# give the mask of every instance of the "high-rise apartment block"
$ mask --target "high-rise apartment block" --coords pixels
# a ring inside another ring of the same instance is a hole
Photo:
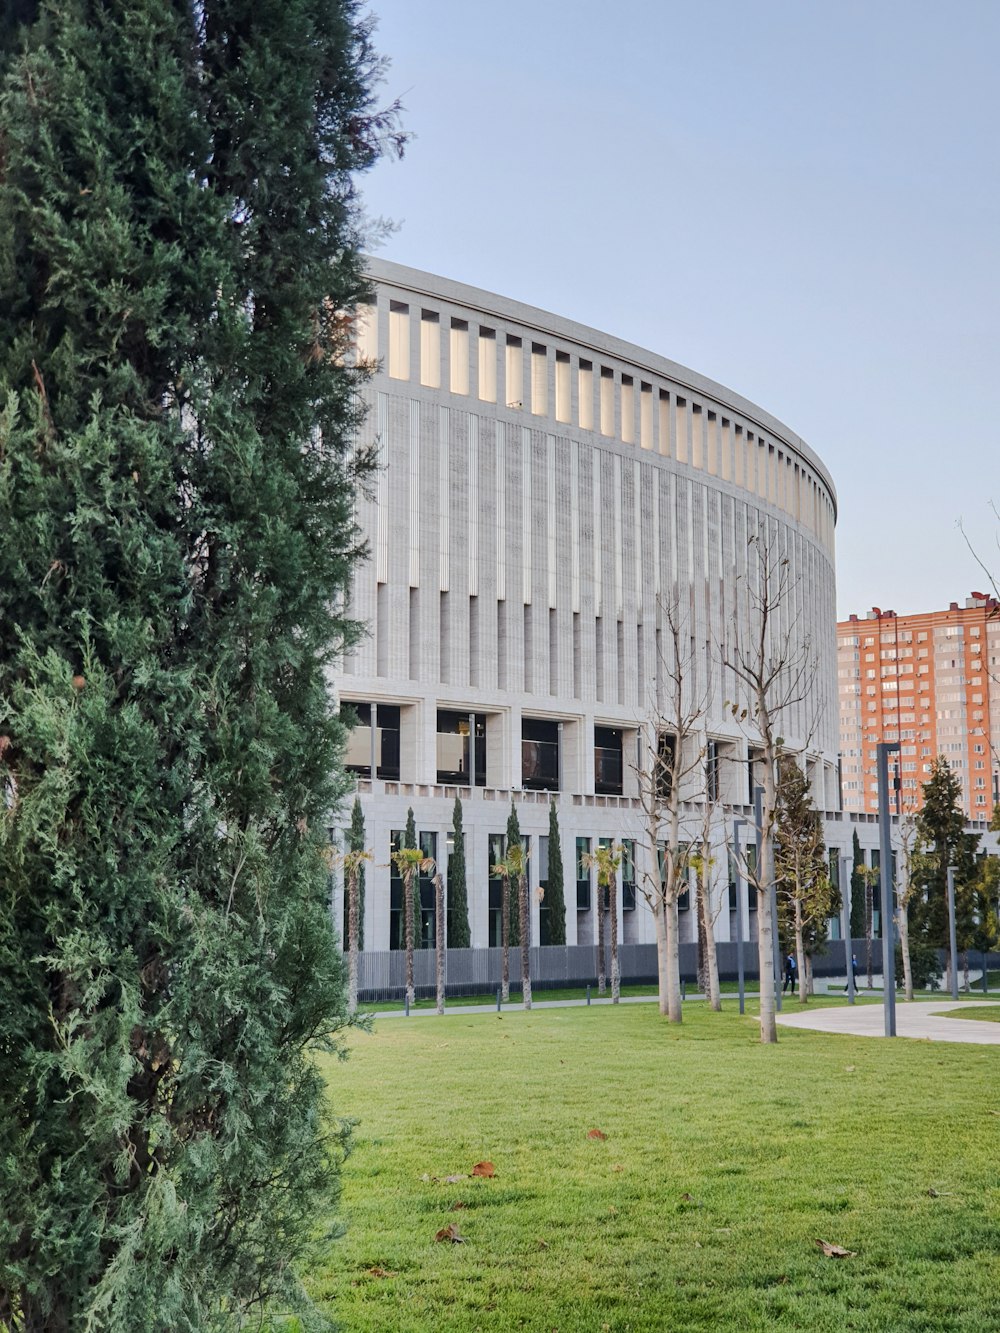
[[[875,608],[865,617],[852,616],[838,623],[838,676],[844,811],[877,812],[877,744],[897,740],[900,807],[918,809],[933,758],[944,755],[962,784],[965,813],[972,820],[989,820],[1000,797],[1000,604],[996,599],[975,591],[962,606],[953,601],[947,610],[907,615]]]

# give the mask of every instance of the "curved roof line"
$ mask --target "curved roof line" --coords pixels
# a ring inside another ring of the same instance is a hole
[[[779,438],[803,458],[822,480],[828,491],[836,520],[838,509],[836,489],[825,464],[797,433],[764,409],[708,377],[647,349],[544,310],[450,279],[373,256],[364,256],[364,270],[370,278],[442,300],[492,317],[506,320],[586,348],[597,354],[625,361],[726,406],[767,433]]]

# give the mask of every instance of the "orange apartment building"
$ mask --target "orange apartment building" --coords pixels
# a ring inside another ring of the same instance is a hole
[[[842,795],[844,811],[877,812],[876,746],[881,741],[898,741],[899,800],[903,808],[918,809],[933,757],[943,754],[961,781],[965,811],[970,820],[989,820],[1000,799],[1000,603],[993,597],[974,592],[961,607],[953,601],[947,610],[905,616],[875,608],[865,617],[852,616],[838,623],[838,683]]]

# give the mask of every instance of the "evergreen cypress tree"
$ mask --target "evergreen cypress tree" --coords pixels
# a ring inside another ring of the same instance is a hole
[[[349,851],[366,851],[365,839],[366,835],[364,815],[359,797],[356,795],[352,808],[351,821],[347,841]],[[365,874],[365,869],[362,864],[357,871],[358,881],[358,948],[363,951],[364,945]],[[346,925],[343,938],[346,944],[348,936]]]
[[[926,895],[915,895],[909,907],[911,931],[934,947],[948,949],[947,872],[949,865],[955,867],[957,924],[959,936],[963,935],[962,918],[966,918],[966,934],[971,926],[973,886],[977,876],[975,855],[980,839],[965,832],[965,816],[961,805],[962,785],[943,755],[932,762],[929,780],[923,784],[923,802],[916,821],[920,850],[914,869],[920,883],[926,887]]]
[[[453,814],[453,849],[447,866],[448,904],[448,922],[447,939],[449,948],[469,948],[471,943],[468,909],[464,838],[461,799],[456,796]]]
[[[0,1319],[19,1329],[190,1330],[233,1328],[268,1301],[303,1308],[294,1268],[336,1190],[340,1144],[313,1051],[334,1041],[345,1007],[342,961],[329,920],[325,829],[345,790],[339,763],[344,736],[326,685],[328,667],[355,632],[335,610],[355,560],[356,372],[344,365],[349,311],[363,297],[352,174],[377,159],[393,120],[371,110],[379,63],[354,0],[203,0],[195,5],[21,2],[0,24],[0,697],[0,977]]]
[[[512,948],[520,945],[519,915],[517,905],[517,895],[518,887],[515,881],[511,884],[508,904],[509,920],[509,942]],[[513,799],[508,818],[506,832],[506,843],[508,851],[512,847],[521,845],[521,837],[518,817]]]
[[[423,947],[423,930],[421,896],[421,877],[418,872],[413,878],[412,892],[414,931],[414,946],[417,950]],[[404,848],[418,848],[418,843],[413,808],[408,806],[407,817],[402,844]]]
[[[548,933],[549,943],[553,945],[566,945],[566,915],[564,891],[564,876],[558,818],[556,805],[554,801],[550,803],[549,818],[548,867],[548,879],[545,900],[548,910]]]
[[[851,882],[851,899],[850,930],[852,939],[865,938],[865,898],[864,857],[856,829],[853,833]]]

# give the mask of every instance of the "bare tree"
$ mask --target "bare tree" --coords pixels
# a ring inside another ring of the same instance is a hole
[[[403,847],[392,853],[391,858],[403,881],[406,965],[406,1002],[411,1007],[415,1001],[414,972],[414,914],[413,891],[414,879],[421,874],[432,874],[435,870],[434,858],[425,857],[421,849],[416,847]]]
[[[717,862],[712,853],[714,824],[718,803],[710,799],[707,790],[702,808],[701,840],[697,850],[691,853],[691,863],[696,875],[696,903],[699,945],[699,984],[713,1010],[721,1011],[721,994],[715,933],[715,926],[724,896],[716,894]]]
[[[617,876],[621,865],[623,848],[620,844],[598,846],[593,853],[586,853],[581,856],[581,864],[587,869],[597,869],[599,901],[603,900],[610,914],[611,922],[611,984],[612,1002],[618,1004],[620,997],[620,972],[618,952],[617,891]],[[601,926],[602,950],[601,955],[603,972],[603,925]]]
[[[633,766],[643,818],[644,838],[639,842],[645,852],[637,886],[653,915],[656,938],[660,1013],[678,1024],[682,1019],[679,960],[678,899],[688,886],[691,842],[683,840],[682,796],[699,791],[704,769],[703,719],[707,708],[707,691],[698,692],[691,638],[675,598],[661,600],[657,607],[665,643],[658,655],[656,697],[639,728],[642,744],[641,759]]]
[[[775,823],[777,803],[777,759],[784,742],[780,727],[792,708],[808,697],[816,660],[808,639],[802,637],[791,607],[796,582],[788,558],[780,553],[774,531],[765,520],[747,542],[747,574],[740,577],[745,587],[746,624],[735,623],[722,647],[721,660],[736,684],[738,698],[729,702],[734,717],[748,728],[760,748],[759,769],[763,791],[760,864],[744,866],[747,880],[757,888],[761,1042],[777,1042],[774,964],[776,943],[772,926],[769,894],[775,879]]]
[[[914,805],[905,805],[901,812],[898,827],[900,849],[898,858],[895,891],[895,914],[899,935],[904,977],[904,1000],[913,1001],[913,979],[909,945],[908,918],[909,904],[919,887],[915,872],[920,850],[920,842]]]

